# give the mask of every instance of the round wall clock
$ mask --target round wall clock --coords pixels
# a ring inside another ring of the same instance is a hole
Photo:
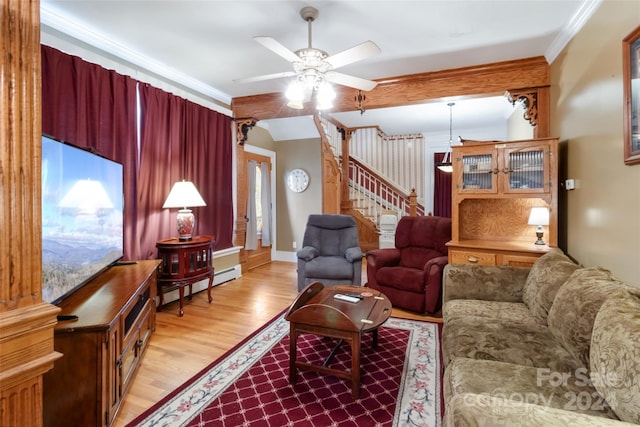
[[[297,168],[289,172],[287,179],[287,184],[290,189],[295,192],[302,192],[308,187],[309,181],[309,175],[305,170]]]

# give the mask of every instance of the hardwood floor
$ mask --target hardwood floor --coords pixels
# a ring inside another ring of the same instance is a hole
[[[184,317],[177,317],[178,301],[168,304],[157,314],[156,331],[152,336],[138,372],[115,421],[115,427],[122,427],[197,373],[290,305],[298,293],[297,284],[296,263],[273,262],[252,270],[238,279],[217,286],[212,290],[213,302],[209,305],[205,291],[195,294],[191,301],[185,300]],[[421,315],[393,308],[392,316],[439,322],[440,318]],[[366,283],[366,266],[363,266],[363,283]]]

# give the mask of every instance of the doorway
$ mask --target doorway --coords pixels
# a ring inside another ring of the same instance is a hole
[[[275,154],[271,151],[245,145],[245,156],[247,175],[246,193],[248,198],[247,203],[247,232],[245,244],[245,248],[247,259],[247,271],[272,261],[272,251],[275,246],[275,217],[274,213],[275,199],[274,170]]]

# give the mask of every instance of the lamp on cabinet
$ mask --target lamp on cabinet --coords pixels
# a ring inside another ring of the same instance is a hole
[[[531,210],[528,221],[529,225],[536,225],[536,231],[537,241],[534,243],[537,245],[543,245],[546,243],[542,240],[543,234],[543,230],[542,226],[546,226],[549,225],[549,210],[544,207],[533,207]]]
[[[178,212],[176,220],[179,237],[179,240],[187,241],[192,239],[192,235],[195,224],[195,216],[189,207],[197,207],[206,206],[205,202],[195,186],[192,182],[183,180],[175,183],[172,188],[166,200],[163,205],[163,208],[181,208]]]

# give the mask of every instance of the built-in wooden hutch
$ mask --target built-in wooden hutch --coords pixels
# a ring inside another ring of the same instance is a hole
[[[558,244],[558,214],[557,210],[558,172],[558,141],[555,137],[505,142],[464,141],[462,145],[453,147],[452,154],[453,173],[452,188],[452,240],[449,244],[449,262],[485,265],[531,266],[533,262]],[[536,226],[527,224],[532,207],[547,207],[549,214],[549,224],[543,228],[545,245],[536,244]]]

